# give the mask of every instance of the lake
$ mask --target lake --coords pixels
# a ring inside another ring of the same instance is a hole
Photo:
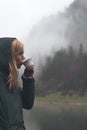
[[[48,102],[35,102],[34,108],[29,111],[28,110],[24,110],[24,117],[25,123],[27,130],[87,130],[87,103],[62,103],[50,102],[52,103]]]

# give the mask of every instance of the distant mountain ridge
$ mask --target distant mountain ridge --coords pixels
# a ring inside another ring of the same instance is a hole
[[[86,51],[87,49],[87,1],[85,0],[75,0],[69,7],[66,12],[67,14],[68,20],[69,18],[69,23],[67,27],[67,32],[66,30],[67,37],[69,44],[71,44],[75,47],[77,48],[80,44],[83,44]]]

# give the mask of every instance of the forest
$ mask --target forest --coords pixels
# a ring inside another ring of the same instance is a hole
[[[73,94],[77,94],[81,96],[85,96],[87,93],[87,52],[83,50],[85,49],[84,48],[83,44],[80,44],[78,49],[76,49],[70,45],[67,49],[65,48],[63,48],[57,51],[56,52],[52,58],[52,56],[48,56],[46,59],[45,64],[42,64],[42,60],[40,58],[39,65],[39,73],[37,77],[36,84],[36,95],[39,96],[45,96],[49,94],[56,93],[60,93],[62,95],[68,95],[72,96]]]

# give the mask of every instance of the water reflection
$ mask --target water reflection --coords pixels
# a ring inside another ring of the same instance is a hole
[[[42,102],[44,103],[39,102],[41,103],[36,103],[34,107],[31,111],[28,111],[24,110],[24,112],[25,122],[27,130],[87,130],[87,104],[81,104],[79,103],[80,104],[75,103],[77,104],[60,103],[56,104],[58,103],[48,103],[48,102],[46,103]]]

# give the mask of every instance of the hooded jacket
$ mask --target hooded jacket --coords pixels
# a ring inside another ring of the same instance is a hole
[[[9,73],[9,62],[11,54],[11,45],[13,40],[17,38],[11,38],[7,37],[5,38],[0,38],[0,130],[25,130],[25,128],[23,118],[23,108],[27,109],[31,109],[33,107],[35,95],[35,90],[34,79],[32,78],[27,78],[27,79],[22,76],[23,88],[22,90],[20,87],[17,88],[13,91],[9,90],[9,88],[7,84],[7,81]]]

